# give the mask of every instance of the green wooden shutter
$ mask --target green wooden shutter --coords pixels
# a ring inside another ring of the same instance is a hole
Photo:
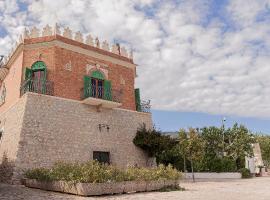
[[[106,100],[110,100],[111,102],[112,98],[111,83],[111,81],[105,80],[104,80],[104,99]]]
[[[32,77],[32,70],[29,68],[25,68],[25,80],[30,80]]]
[[[91,84],[91,77],[87,76],[84,76],[84,98],[87,98],[91,96],[91,89],[92,91]]]
[[[140,94],[140,90],[141,89],[137,88],[135,90],[135,97],[136,109],[137,111],[141,111],[141,105]]]

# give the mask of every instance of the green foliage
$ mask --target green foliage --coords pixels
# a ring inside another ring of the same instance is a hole
[[[66,163],[57,163],[50,169],[40,168],[29,170],[25,173],[26,178],[35,179],[42,181],[56,181],[60,180],[87,183],[98,183],[113,182],[130,181],[134,181],[167,180],[176,180],[181,177],[181,173],[175,169],[170,165],[166,167],[164,165],[160,165],[156,168],[142,168],[130,167],[125,170],[122,170],[114,166],[110,165],[106,165],[99,163],[95,161],[91,161],[84,163],[76,163],[72,164]]]
[[[213,127],[205,127],[201,129],[202,135],[201,133],[202,138],[205,142],[204,150],[205,154],[205,156],[209,159],[211,159],[219,157],[222,155],[223,155],[223,149],[224,145],[223,144],[223,128]]]
[[[168,166],[170,164],[174,166],[177,170],[184,171],[185,167],[184,166],[184,158],[180,151],[179,150],[180,146],[178,143],[171,148],[164,151],[156,156],[157,163],[160,163],[166,165],[164,166]],[[190,163],[191,162],[187,161],[186,162],[187,167],[190,167]]]
[[[270,136],[266,135],[257,135],[256,138],[258,143],[259,143],[261,150],[262,157],[264,164],[268,167],[270,167]]]
[[[197,161],[201,160],[203,158],[204,152],[203,150],[205,145],[204,141],[198,132],[198,131],[192,128],[190,128],[188,133],[187,134],[187,147],[186,145],[187,152],[187,156],[190,160]]]
[[[207,157],[205,156],[200,162],[196,163],[195,162],[195,167],[196,171],[209,172],[236,172],[237,170],[236,162],[232,159],[227,157],[213,157],[215,158]]]
[[[176,141],[168,136],[162,135],[160,131],[156,131],[158,130],[154,129],[155,128],[147,130],[145,124],[143,124],[137,131],[137,133],[134,139],[133,138],[133,143],[137,146],[141,148],[146,151],[149,155],[150,156],[157,156],[166,151],[172,148],[176,143]]]
[[[176,168],[182,171],[191,170],[193,166],[195,171],[224,172],[234,172],[244,167],[245,165],[245,156],[253,156],[253,151],[252,144],[255,143],[255,137],[249,132],[247,128],[241,125],[235,124],[231,128],[225,129],[224,126],[220,127],[205,127],[201,129],[195,129],[191,128],[187,131],[183,129],[180,129],[177,141],[161,134],[160,131],[156,131],[155,129],[147,130],[144,125],[137,131],[137,136],[133,139],[134,144],[146,151],[150,156],[154,156],[157,158],[157,162],[166,165],[171,164]],[[263,148],[262,152],[263,154],[263,159],[270,161],[270,137],[264,141],[264,138],[259,138]]]
[[[25,176],[30,179],[35,179],[45,181],[52,181],[52,177],[50,175],[50,171],[49,169],[41,168],[36,168],[38,169],[34,169],[26,171]]]
[[[251,178],[252,177],[249,169],[245,168],[240,168],[242,169],[239,169],[240,174],[241,172],[242,178]]]
[[[234,172],[241,168],[245,167],[245,156],[249,155],[250,157],[253,153],[252,145],[255,141],[253,135],[249,133],[248,129],[241,125],[234,124],[232,128],[224,129],[224,127],[219,128],[215,127],[206,127],[201,129],[201,136],[205,143],[204,150],[204,156],[202,160],[198,163],[196,163],[195,167],[196,171],[226,172]]]
[[[255,143],[255,139],[253,135],[249,133],[248,129],[242,125],[234,124],[232,128],[227,129],[225,132],[226,141],[225,150],[227,153],[227,155],[235,159],[235,160],[244,158],[246,156],[251,156],[253,155],[253,151],[252,144]]]

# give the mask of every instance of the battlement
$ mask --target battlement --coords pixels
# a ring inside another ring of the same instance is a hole
[[[120,45],[118,44],[114,44],[110,45],[106,40],[101,42],[98,37],[94,38],[91,34],[83,35],[80,31],[74,32],[68,27],[61,27],[57,24],[56,23],[54,27],[47,25],[41,29],[40,29],[36,27],[35,26],[29,29],[30,28],[25,28],[24,33],[20,35],[18,40],[13,47],[7,56],[4,58],[3,63],[4,67],[7,64],[15,52],[18,47],[26,41],[30,39],[31,39],[54,36],[61,36],[68,39],[99,49],[119,56],[128,59],[132,62],[133,62],[133,52],[129,50],[129,54],[125,47],[120,47]]]

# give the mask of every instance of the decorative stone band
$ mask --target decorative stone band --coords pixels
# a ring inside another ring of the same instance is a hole
[[[3,63],[5,65],[8,63],[15,51],[20,45],[20,44],[24,43],[24,39],[31,39],[35,38],[46,37],[55,35],[59,35],[64,37],[84,44],[104,50],[124,57],[129,59],[133,61],[133,54],[132,50],[128,53],[127,49],[124,47],[120,47],[120,44],[114,44],[110,46],[108,42],[106,40],[101,43],[98,37],[94,39],[91,34],[89,34],[84,37],[82,33],[80,31],[73,33],[73,31],[68,27],[63,28],[62,27],[63,31],[59,30],[61,29],[59,25],[55,24],[54,28],[48,25],[46,25],[43,29],[39,29],[35,27],[29,29],[25,28],[24,32],[19,38],[16,42],[11,49],[11,50],[8,55],[4,58]]]
[[[110,47],[109,43],[106,40],[101,43],[98,37],[94,38],[89,34],[84,38],[83,34],[80,31],[73,33],[73,31],[68,27],[63,28],[63,30],[61,33],[60,27],[56,24],[54,28],[53,28],[48,25],[47,25],[41,30],[35,27],[31,28],[30,30],[26,29],[25,29],[24,33],[23,38],[28,39],[50,36],[55,35],[60,35],[62,36],[76,41],[82,43],[102,49],[128,58],[132,60],[133,60],[133,54],[131,50],[129,54],[128,53],[125,47],[120,47],[120,45],[118,44],[114,44]]]

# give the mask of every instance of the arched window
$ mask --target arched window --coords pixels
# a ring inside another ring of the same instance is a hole
[[[46,92],[46,85],[47,73],[47,69],[45,63],[42,61],[36,61],[36,62],[32,64],[31,68],[26,68],[25,73],[25,79],[27,82],[27,90],[33,92],[45,94]]]
[[[45,81],[46,79],[47,74],[45,73],[47,73],[47,69],[45,63],[42,61],[38,61],[34,63],[31,67],[32,75],[32,79],[36,81]]]
[[[91,75],[92,78],[101,79],[99,80],[104,80],[105,79],[104,76],[100,71],[96,70],[97,71],[93,71]]]
[[[26,68],[25,73],[25,80],[30,80],[28,79],[33,80],[46,80],[47,73],[47,69],[45,63],[42,61],[36,61],[36,62],[32,64],[31,68]]]

